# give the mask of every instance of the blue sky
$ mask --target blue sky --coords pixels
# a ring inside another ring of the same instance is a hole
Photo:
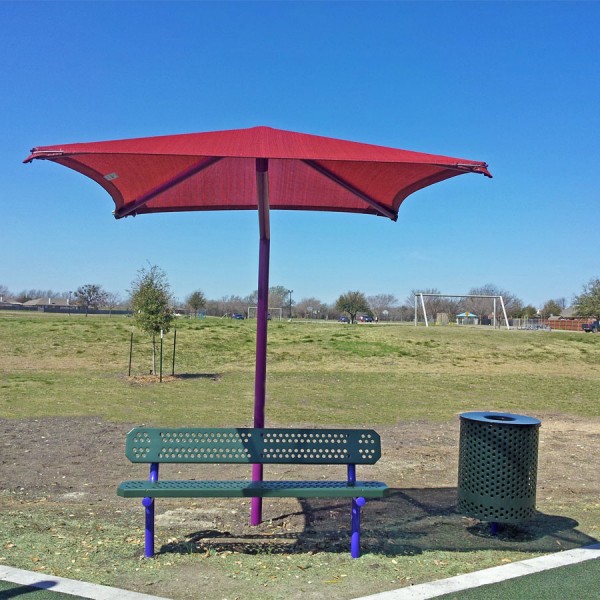
[[[537,306],[554,297],[572,298],[591,278],[600,276],[597,200],[600,157],[600,3],[590,2],[32,2],[0,2],[0,207],[3,216],[0,240],[0,282],[16,293],[24,288],[71,290],[90,282],[124,295],[139,268],[155,263],[165,270],[175,296],[182,298],[197,288],[213,299],[232,294],[246,295],[257,287],[258,226],[256,212],[146,215],[115,221],[112,199],[97,185],[74,171],[49,163],[20,164],[32,146],[268,125],[279,128],[488,162],[495,179],[466,174],[418,192],[403,202],[397,223],[364,215],[276,211],[272,213],[271,284],[293,288],[295,301],[311,295],[329,303],[351,288],[370,294],[391,293],[403,301],[412,289],[433,288],[455,295],[490,282]]]

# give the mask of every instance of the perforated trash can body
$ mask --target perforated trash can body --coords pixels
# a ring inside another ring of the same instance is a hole
[[[460,414],[460,435],[458,489],[458,511],[466,515],[484,521],[500,523],[516,523],[530,518],[535,515],[539,429],[541,422],[535,418],[507,413],[478,412]]]

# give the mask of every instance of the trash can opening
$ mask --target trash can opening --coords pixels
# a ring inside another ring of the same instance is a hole
[[[513,417],[512,417],[505,415],[486,415],[483,417],[490,420],[499,421],[514,421],[517,420]]]

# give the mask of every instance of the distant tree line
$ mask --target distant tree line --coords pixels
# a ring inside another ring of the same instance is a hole
[[[378,321],[409,321],[414,319],[414,294],[442,294],[437,288],[413,289],[405,300],[401,301],[391,293],[382,293],[368,296],[357,290],[342,293],[335,302],[330,304],[313,297],[304,297],[299,300],[293,299],[291,290],[281,284],[269,288],[269,308],[281,308],[283,316],[304,319],[337,319],[343,314],[353,321],[359,316],[367,315]],[[122,298],[119,294],[107,291],[100,285],[88,283],[68,292],[60,292],[44,289],[31,289],[12,294],[6,285],[0,284],[0,299],[5,302],[11,300],[22,302],[39,298],[66,299],[86,312],[97,309],[135,309],[133,300],[136,287],[134,283],[126,298]],[[249,307],[256,306],[258,302],[257,289],[245,296],[229,295],[216,299],[208,299],[201,289],[196,289],[182,301],[175,298],[168,292],[168,302],[173,314],[187,314],[191,316],[202,314],[222,317],[237,313],[247,315]],[[566,298],[549,299],[539,308],[526,304],[512,292],[500,288],[492,283],[473,288],[466,293],[472,296],[502,296],[508,318],[526,318],[558,316],[567,306]],[[428,316],[444,313],[452,319],[462,312],[469,312],[484,318],[493,312],[493,300],[483,298],[465,298],[423,297]],[[580,294],[574,295],[571,304],[574,316],[599,318],[600,312],[600,278],[592,278],[583,288]],[[156,266],[150,266],[147,274],[161,275],[163,282],[168,290],[166,274]]]

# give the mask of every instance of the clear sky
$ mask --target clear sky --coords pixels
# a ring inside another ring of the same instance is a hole
[[[398,222],[364,215],[276,211],[272,212],[271,283],[294,289],[294,301],[311,295],[329,303],[351,288],[370,294],[391,293],[403,301],[412,289],[433,288],[455,295],[491,282],[538,307],[550,298],[572,298],[591,278],[600,276],[598,209],[600,149],[600,2],[159,2],[54,2],[0,1],[0,212],[0,282],[16,293],[25,288],[71,290],[90,282],[123,295],[139,268],[155,263],[165,270],[174,294],[180,298],[199,288],[212,300],[230,294],[246,295],[257,288],[258,222],[254,211],[147,215],[115,221],[111,197],[92,181],[64,167],[42,161],[21,165],[32,146],[249,127],[261,125],[488,162],[495,179],[466,174],[415,193],[401,205]]]

